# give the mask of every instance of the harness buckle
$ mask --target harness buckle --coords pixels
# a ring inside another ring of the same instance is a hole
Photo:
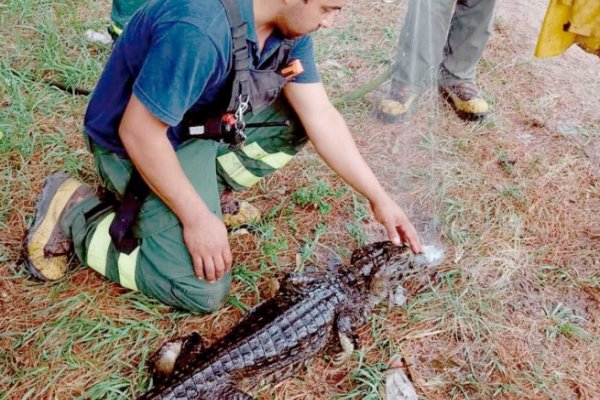
[[[243,146],[246,137],[245,133],[246,123],[244,119],[244,114],[249,108],[249,94],[240,94],[238,97],[238,106],[235,112],[235,133],[233,143],[234,147],[239,147]]]

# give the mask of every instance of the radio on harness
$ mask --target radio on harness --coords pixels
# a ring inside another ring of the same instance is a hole
[[[236,134],[241,136],[237,129],[241,126],[233,113],[225,113],[219,118],[208,119],[204,125],[193,126],[189,128],[189,133],[191,137],[199,139],[207,139],[221,141],[235,145],[242,145],[243,141],[236,140]],[[243,123],[244,130],[248,128],[281,127],[291,126],[291,121],[286,120],[277,121],[250,123]],[[245,133],[242,137],[245,139]]]
[[[289,126],[291,122],[287,121],[270,122],[246,124],[244,120],[244,114],[252,107],[250,95],[242,93],[237,95],[236,108],[233,112],[229,111],[224,113],[217,117],[209,118],[201,123],[192,123],[188,124],[188,133],[191,138],[214,140],[224,142],[237,147],[242,146],[246,138],[245,129],[250,127],[254,128],[280,126]],[[283,85],[302,73],[304,70],[300,60],[295,59],[273,73],[279,75]],[[250,73],[250,77],[252,77],[252,71],[245,71]]]
[[[233,143],[236,129],[236,119],[234,113],[226,113],[218,117],[208,119],[203,125],[191,126],[189,128],[189,135],[194,138],[202,139],[221,140],[228,143]]]

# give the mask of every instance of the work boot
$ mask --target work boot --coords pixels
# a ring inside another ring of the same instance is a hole
[[[393,123],[402,120],[406,120],[414,109],[413,107],[418,96],[418,92],[414,87],[409,85],[397,84],[393,82],[391,87],[389,96],[381,100],[378,105],[376,115],[379,120],[385,123]]]
[[[223,222],[228,229],[234,228],[239,226],[257,223],[262,218],[259,210],[248,202],[244,201],[239,201],[235,199],[231,190],[228,189],[223,192],[220,199],[223,216]]]
[[[440,85],[439,88],[440,93],[461,119],[469,121],[482,121],[486,119],[489,113],[489,104],[482,98],[478,89],[474,83],[469,81],[465,81],[450,85]]]
[[[56,173],[47,177],[43,185],[42,192],[36,203],[35,217],[25,240],[25,255],[27,268],[32,275],[41,280],[50,281],[62,278],[67,270],[68,258],[72,248],[72,241],[62,231],[60,224],[62,219],[72,207],[95,194],[91,188],[61,173]]]

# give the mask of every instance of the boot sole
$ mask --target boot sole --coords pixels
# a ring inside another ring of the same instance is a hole
[[[474,122],[483,122],[488,117],[489,113],[472,113],[466,112],[457,108],[451,97],[449,93],[444,90],[440,88],[439,92],[445,101],[452,109],[459,118],[465,121]]]
[[[50,229],[46,218],[51,207],[56,206],[55,199],[58,190],[64,187],[71,193],[64,200],[65,204],[80,185],[77,181],[71,180],[66,174],[52,174],[47,178],[43,185],[41,194],[36,204],[33,224],[29,229],[24,243],[25,261],[29,273],[36,278],[43,281],[50,281],[60,279],[61,276],[57,277],[50,277],[45,275],[36,267],[31,253],[37,251],[43,254],[44,244],[48,242],[49,238],[55,228]],[[30,248],[35,241],[39,241],[39,248]],[[55,258],[64,257],[66,263],[67,256],[60,256]],[[63,203],[60,207],[61,211],[64,207]],[[41,239],[36,236],[42,235]],[[56,222],[58,224],[58,217]]]
[[[378,120],[386,124],[389,124],[408,121],[415,113],[418,108],[418,95],[412,101],[408,107],[405,112],[398,114],[393,114],[382,111],[377,107],[375,111],[375,115]]]

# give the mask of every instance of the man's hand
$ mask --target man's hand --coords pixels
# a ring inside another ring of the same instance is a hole
[[[151,189],[177,216],[182,223],[184,240],[192,259],[195,275],[210,282],[220,279],[231,266],[232,258],[227,238],[227,231],[223,224],[208,208],[183,171],[175,152],[166,135],[168,126],[149,112],[133,94],[120,124],[119,134],[129,156],[144,179]]]
[[[390,199],[389,200],[381,201],[377,204],[371,203],[371,207],[375,217],[386,229],[389,238],[394,244],[399,245],[403,242],[408,244],[414,253],[421,253],[422,249],[419,237],[417,232],[400,206]]]
[[[183,224],[183,230],[184,240],[192,259],[194,268],[195,275],[201,279],[205,279],[209,282],[213,282],[222,278],[226,272],[230,270],[232,262],[232,257],[228,241],[226,227],[216,216],[209,212],[201,214],[203,215],[190,222]]]

